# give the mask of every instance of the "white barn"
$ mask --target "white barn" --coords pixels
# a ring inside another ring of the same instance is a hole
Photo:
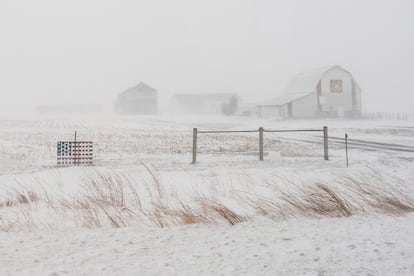
[[[115,103],[115,110],[117,113],[130,114],[158,114],[158,96],[157,91],[153,88],[142,82],[141,82],[135,86],[130,88],[118,95],[117,99]]]
[[[257,105],[258,116],[263,117],[302,118],[325,117],[359,117],[361,113],[361,91],[360,87],[351,74],[340,66],[330,66],[301,73],[295,76],[290,82],[284,94],[279,98],[266,104]]]

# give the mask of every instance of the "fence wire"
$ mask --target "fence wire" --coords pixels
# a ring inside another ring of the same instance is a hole
[[[324,147],[324,139],[318,139],[317,134],[325,133],[325,129],[266,129],[260,128],[256,130],[199,130],[195,128],[193,131],[193,158],[192,163],[196,163],[198,153],[215,155],[224,154],[241,154],[258,155],[260,160],[264,160],[264,155],[268,155],[276,152],[283,156],[298,157],[302,156],[311,157],[316,157],[324,155],[327,160],[327,145]]]

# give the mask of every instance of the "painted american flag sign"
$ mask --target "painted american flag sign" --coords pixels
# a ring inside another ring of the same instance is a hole
[[[57,141],[57,166],[84,165],[93,165],[93,141],[75,141],[77,142],[72,141],[66,142],[68,141]]]

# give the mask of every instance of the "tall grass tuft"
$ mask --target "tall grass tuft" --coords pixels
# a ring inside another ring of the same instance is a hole
[[[93,228],[108,227],[124,227],[140,225],[156,227],[168,227],[176,225],[201,224],[222,224],[235,225],[242,222],[251,221],[260,216],[276,220],[280,220],[292,217],[348,217],[356,214],[377,213],[392,215],[402,215],[414,211],[414,195],[410,194],[397,179],[384,178],[375,171],[353,176],[346,176],[324,181],[312,179],[298,180],[292,176],[279,176],[271,175],[257,180],[247,175],[248,182],[239,185],[231,179],[222,180],[216,175],[207,181],[203,178],[203,189],[197,190],[197,184],[191,184],[192,189],[180,190],[180,186],[164,185],[160,174],[153,172],[151,167],[143,164],[145,171],[151,174],[150,180],[129,177],[118,173],[97,171],[82,180],[80,193],[69,196],[59,196],[50,194],[41,184],[38,189],[22,185],[14,187],[7,192],[0,204],[0,231],[32,231],[39,229],[56,227],[66,229],[73,227]],[[38,214],[43,212],[49,215],[41,217]]]

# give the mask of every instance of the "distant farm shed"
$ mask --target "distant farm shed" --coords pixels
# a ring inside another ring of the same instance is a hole
[[[135,86],[130,88],[118,95],[118,97],[115,103],[115,110],[117,113],[128,114],[158,114],[158,95],[157,91],[153,88],[142,82],[141,82]]]
[[[295,76],[290,82],[285,92],[281,97],[269,102],[269,103],[257,105],[257,112],[260,117],[304,118],[323,117],[359,117],[361,113],[361,88],[351,74],[351,73],[337,65],[317,69],[301,73]]]
[[[171,103],[171,107],[172,111],[181,113],[214,114],[224,114],[228,113],[227,110],[229,108],[233,109],[229,113],[233,113],[237,112],[238,107],[239,103],[239,98],[237,94],[229,93],[206,93],[204,94],[175,94],[172,98]]]

